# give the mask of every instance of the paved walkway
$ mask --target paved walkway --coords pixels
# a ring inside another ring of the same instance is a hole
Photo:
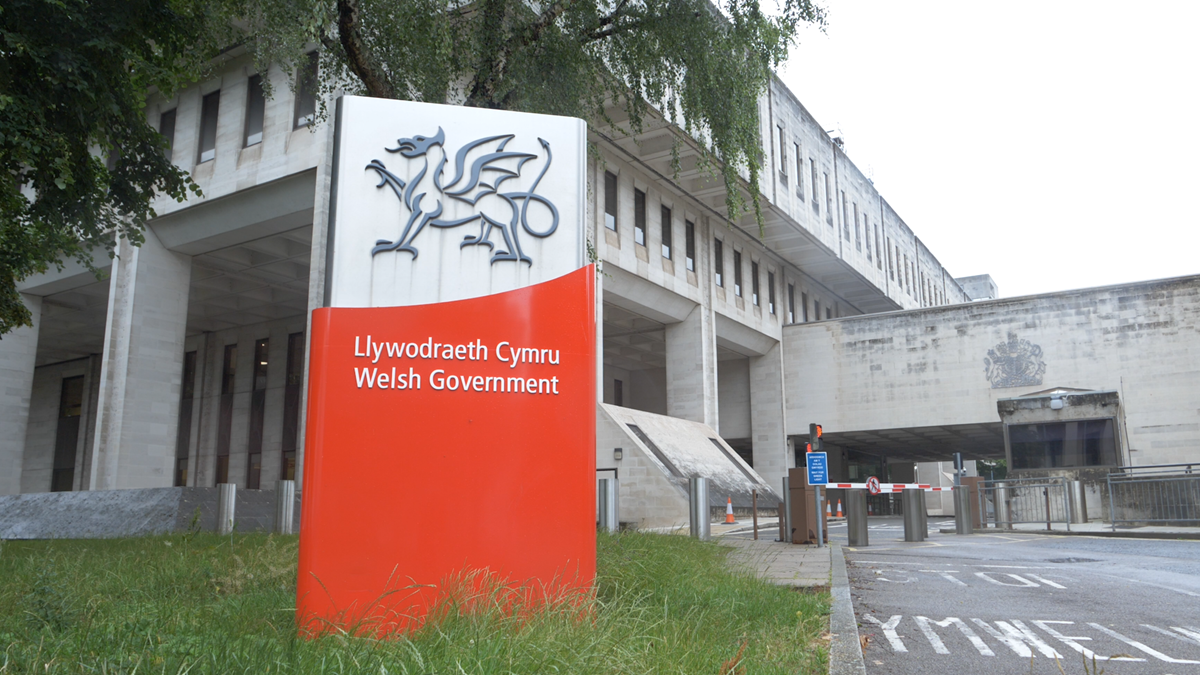
[[[830,583],[831,562],[830,549],[826,547],[819,548],[812,545],[797,545],[781,543],[775,540],[778,535],[778,527],[775,521],[760,520],[759,540],[753,540],[751,527],[723,526],[720,531],[713,527],[714,541],[737,549],[731,559],[736,563],[754,570],[757,576],[780,585],[795,587],[827,587]]]

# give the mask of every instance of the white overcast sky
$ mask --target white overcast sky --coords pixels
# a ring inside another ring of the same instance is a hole
[[[780,76],[824,128],[842,130],[849,155],[954,277],[991,273],[1004,297],[1200,273],[1200,13],[1200,2],[933,1],[817,0],[829,12],[826,33],[807,29]]]

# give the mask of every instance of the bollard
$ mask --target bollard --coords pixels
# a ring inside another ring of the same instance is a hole
[[[598,529],[615,533],[619,530],[618,507],[618,488],[617,479],[601,478],[598,482],[598,496],[599,500],[598,519]]]
[[[793,534],[794,530],[791,523],[791,516],[790,491],[789,478],[785,475],[782,479],[783,491],[783,518],[781,521],[784,536],[782,540],[787,543],[793,543]]]
[[[846,491],[846,512],[848,536],[848,545],[854,547],[865,547],[869,545],[867,521],[868,521],[867,499],[866,490],[855,489]]]
[[[1070,524],[1083,524],[1088,522],[1086,499],[1086,494],[1083,481],[1079,480],[1071,480],[1067,482],[1068,493],[1068,497],[1070,501]]]
[[[233,530],[235,521],[236,493],[236,484],[228,483],[217,484],[218,492],[217,515],[217,533],[222,535],[231,534]]]
[[[904,531],[904,542],[921,542],[925,540],[926,532],[923,515],[924,511],[924,491],[919,489],[904,489],[901,496],[902,500]]]
[[[752,490],[753,536],[753,540],[758,540],[758,524],[757,489]]]
[[[953,488],[955,511],[956,534],[963,535],[972,534],[971,506],[970,501],[970,491],[968,486],[960,485]]]
[[[293,534],[295,491],[295,480],[277,480],[275,493],[276,497],[275,522],[275,532],[282,534]]]
[[[1012,530],[1012,498],[1010,490],[1006,482],[998,482],[995,484],[994,499],[994,503],[996,527],[1000,529]]]
[[[710,524],[708,492],[708,480],[704,477],[691,477],[689,481],[689,498],[690,536],[706,542],[710,538]]]

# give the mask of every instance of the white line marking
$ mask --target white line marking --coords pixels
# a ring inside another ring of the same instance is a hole
[[[1002,565],[986,565],[981,564],[977,565],[969,565],[977,567],[1008,569],[1052,569],[1054,568],[1042,566],[1041,567],[1033,566]]]
[[[1192,626],[1180,627],[1172,626],[1171,628],[1192,638],[1200,644],[1200,628]]]
[[[1042,583],[1057,589],[1066,589],[1066,587],[1035,574],[1027,573],[1028,576]]]
[[[933,621],[923,616],[915,616],[914,620],[930,642],[935,652],[941,654],[950,654],[943,642],[930,627],[929,623],[944,628],[955,624],[983,656],[995,656],[994,652],[960,619],[956,617],[949,617],[942,621]]]
[[[867,564],[890,565],[927,565],[927,562],[903,562],[885,561],[863,560],[852,560],[853,564]]]
[[[1012,622],[1016,627],[1004,621],[996,621],[996,626],[1002,629],[999,631],[980,619],[972,617],[971,621],[980,627],[988,634],[1011,649],[1019,656],[1026,658],[1031,658],[1033,654],[1029,647],[1031,645],[1048,658],[1056,658],[1061,659],[1062,655],[1043,641],[1022,623],[1016,620]]]
[[[883,581],[893,583],[902,584],[911,583],[917,580],[913,578],[909,578],[904,580],[893,580],[880,576],[876,580]]]
[[[1078,643],[1081,640],[1091,641],[1092,638],[1084,636],[1070,636],[1064,635],[1046,624],[1053,624],[1074,625],[1073,621],[1036,620],[1031,622],[1055,638],[1074,649],[1086,659],[1124,661],[1145,661],[1145,659],[1130,657],[1111,657],[1099,655]]]
[[[997,585],[1013,587],[1039,587],[1038,584],[1015,574],[1007,573],[1006,575],[1022,583],[1008,583],[993,578],[986,572],[975,572],[976,576]]]
[[[967,584],[953,576],[949,573],[941,573],[941,576],[947,580],[955,584],[966,587]]]
[[[1184,594],[1190,596],[1200,598],[1200,593],[1197,593],[1161,584],[1124,577],[1118,577],[1108,574],[1098,573],[1109,578],[1119,579],[1124,582],[1132,582],[1151,586]]]
[[[864,614],[862,619],[875,623],[881,627],[894,652],[901,653],[905,653],[908,651],[901,639],[894,629],[901,619],[903,615],[897,615],[893,616],[885,623],[880,621],[872,615],[868,614]]]
[[[1134,640],[1101,625],[1090,621],[1088,625],[1104,633],[1136,648],[1161,660],[1171,663],[1194,664],[1200,664],[1200,661],[1179,659],[1172,658],[1138,641]]]
[[[1149,624],[1141,624],[1141,626],[1148,629],[1171,637],[1185,642],[1189,644],[1196,644],[1200,645],[1200,633],[1193,639],[1185,636],[1188,632],[1187,631],[1177,627],[1171,627],[1185,634],[1185,635],[1181,635]]]

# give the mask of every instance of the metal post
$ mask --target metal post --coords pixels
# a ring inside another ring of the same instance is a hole
[[[236,491],[236,484],[228,483],[217,484],[218,492],[217,515],[217,533],[222,535],[231,534],[233,530],[235,521]]]
[[[793,542],[793,530],[791,522],[790,491],[789,478],[786,476],[782,478],[784,517],[783,521],[784,531],[784,541],[789,544]]]
[[[954,479],[954,488],[961,486],[961,477],[963,473],[963,462],[961,452],[956,452],[954,455],[954,464],[955,468]]]
[[[295,491],[295,480],[277,480],[275,493],[276,497],[275,522],[275,532],[282,534],[293,534]]]
[[[1088,522],[1086,502],[1086,493],[1084,484],[1082,480],[1073,480],[1068,483],[1069,487],[1069,493],[1071,504],[1071,515],[1070,522],[1074,524],[1083,524]]]
[[[965,486],[960,485],[953,488],[955,507],[956,534],[962,535],[973,534],[969,488]]]
[[[1011,530],[1012,526],[1011,494],[1007,483],[1002,481],[995,484],[996,485],[993,498],[995,513],[996,527]]]
[[[1043,487],[1043,493],[1045,500],[1046,516],[1047,520],[1046,521],[1047,531],[1052,531],[1052,524],[1050,506],[1050,501],[1048,493],[1048,487]]]
[[[1116,530],[1115,507],[1114,505],[1111,478],[1111,473],[1106,476],[1107,489],[1110,508],[1110,518],[1111,528],[1114,533]]]
[[[924,493],[921,489],[906,489],[901,493],[904,528],[904,542],[921,542],[925,540],[926,532],[922,520]]]
[[[816,520],[817,523],[816,530],[816,535],[817,547],[820,548],[824,546],[823,535],[824,516],[822,508],[822,504],[821,489],[819,485],[815,485],[815,492]]]
[[[848,540],[848,545],[856,547],[864,547],[869,546],[866,490],[854,489],[846,491],[846,509]]]
[[[708,482],[706,478],[697,476],[689,479],[690,519],[690,536],[706,542],[710,538],[710,524],[708,490]]]
[[[752,492],[753,540],[758,540],[758,525],[757,502],[757,491],[755,488]]]
[[[598,482],[598,490],[599,504],[598,521],[599,529],[614,533],[619,530],[618,507],[618,491],[617,478],[600,478]]]

